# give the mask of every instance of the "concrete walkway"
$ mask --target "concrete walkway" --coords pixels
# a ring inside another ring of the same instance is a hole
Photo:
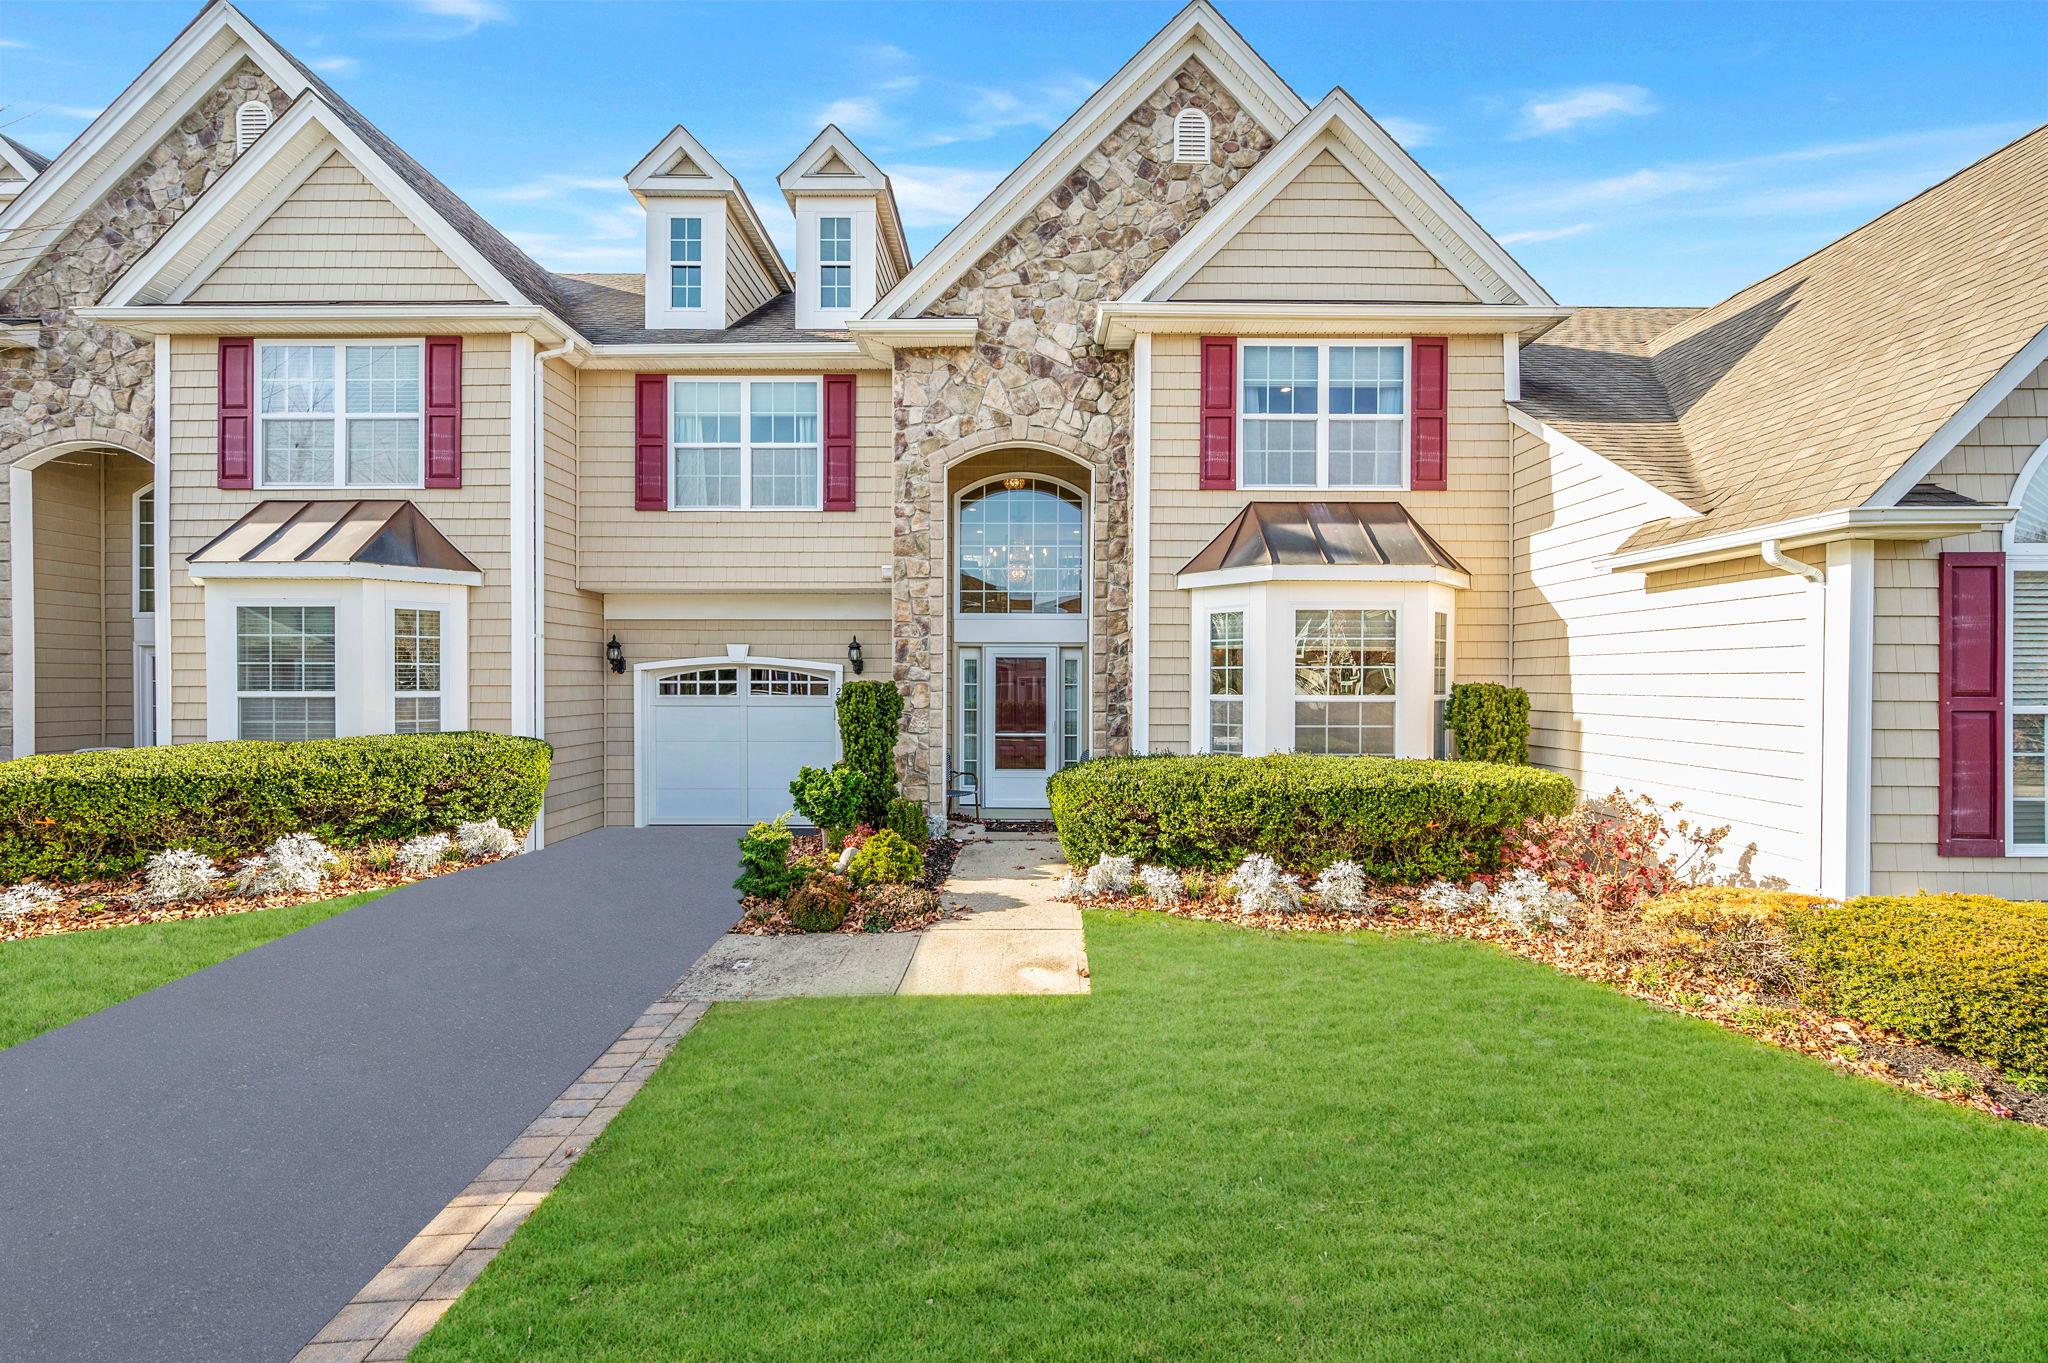
[[[1076,994],[1090,991],[1080,912],[1056,898],[1058,881],[1066,869],[1056,840],[1042,835],[993,834],[966,844],[956,858],[944,897],[947,906],[967,910],[965,916],[936,923],[922,933],[898,992],[905,994]]]

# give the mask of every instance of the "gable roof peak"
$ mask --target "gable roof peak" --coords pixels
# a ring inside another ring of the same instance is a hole
[[[835,124],[828,124],[778,176],[778,184],[793,212],[800,196],[810,194],[869,196],[876,198],[883,243],[890,254],[899,277],[911,269],[907,238],[889,177]]]

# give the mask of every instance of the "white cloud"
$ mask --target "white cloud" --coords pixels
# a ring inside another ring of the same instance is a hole
[[[1623,174],[1574,183],[1565,181],[1556,186],[1516,195],[1510,200],[1515,210],[1532,213],[1560,213],[1593,208],[1613,208],[1634,205],[1679,194],[1707,190],[1726,181],[1726,168],[1696,167],[1671,167],[1667,168],[1646,168]]]
[[[1584,87],[1547,98],[1533,99],[1524,106],[1522,123],[1515,136],[1523,138],[1562,133],[1586,123],[1620,117],[1642,116],[1657,112],[1658,106],[1647,89],[1633,84],[1604,84]]]
[[[1402,146],[1410,149],[1429,145],[1436,140],[1438,129],[1429,123],[1397,116],[1376,118],[1382,128]]]
[[[605,191],[625,195],[623,177],[551,175],[509,186],[475,191],[465,197],[509,203],[533,203],[567,199],[584,192]]]
[[[486,24],[506,21],[509,16],[503,5],[496,0],[408,0],[412,8],[431,18],[452,21],[454,28],[438,32],[436,36],[449,37],[466,36],[477,31]]]
[[[636,238],[633,242],[608,244],[594,242],[582,236],[568,236],[551,232],[512,231],[507,234],[511,240],[544,266],[557,270],[591,272],[642,272],[645,264],[644,247]]]
[[[57,104],[35,104],[23,101],[28,115],[39,113],[52,115],[62,118],[88,122],[98,117],[104,110],[104,106],[77,106]]]
[[[897,203],[908,228],[950,228],[965,216],[1001,179],[1001,172],[947,167],[911,165],[891,167],[889,172]]]
[[[1049,131],[1061,124],[1100,84],[1080,75],[1067,74],[1052,77],[1026,89],[1011,90],[982,87],[962,87],[958,109],[949,116],[935,110],[926,120],[931,130],[911,140],[910,146],[933,147],[986,139],[1013,128],[1026,127]]]
[[[19,40],[4,37],[0,37],[0,49],[21,49],[26,48],[27,44]]]
[[[884,111],[876,99],[869,97],[849,97],[835,100],[824,106],[814,114],[813,119],[821,127],[826,124],[835,124],[850,135],[856,136],[883,131],[896,125],[896,120]]]
[[[1497,240],[1504,245],[1545,242],[1578,236],[1592,230],[1593,224],[1583,222],[1570,225],[1552,228],[1530,229],[1502,234]]]
[[[323,74],[350,75],[357,73],[361,67],[360,61],[353,57],[338,54],[311,59],[307,63],[312,69]]]

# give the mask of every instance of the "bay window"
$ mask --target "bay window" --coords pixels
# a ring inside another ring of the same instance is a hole
[[[266,488],[419,487],[422,469],[421,345],[417,342],[333,343],[265,343],[258,345],[258,485]]]
[[[439,610],[402,606],[392,612],[393,673],[392,677],[394,733],[429,733],[441,731],[442,649],[442,615]]]
[[[1406,342],[1377,343],[1247,343],[1240,355],[1239,480],[1242,488],[1400,488],[1405,485],[1407,465],[1408,355]]]
[[[1208,616],[1209,659],[1208,670],[1208,752],[1237,754],[1244,752],[1245,656],[1244,611],[1216,611]]]
[[[671,508],[681,510],[716,509],[783,509],[816,510],[821,506],[821,464],[819,434],[819,384],[817,380],[676,380],[672,388],[672,449]]]
[[[289,605],[240,606],[236,612],[236,688],[239,738],[280,741],[335,737],[336,730],[336,614],[333,606]]]
[[[1309,753],[1395,756],[1396,614],[1394,610],[1313,609],[1294,612],[1294,749]]]

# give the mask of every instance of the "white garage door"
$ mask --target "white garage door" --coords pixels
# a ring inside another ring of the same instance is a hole
[[[658,674],[645,683],[639,757],[643,822],[654,824],[743,824],[772,819],[791,808],[789,784],[801,766],[830,766],[839,756],[832,673],[735,662]]]

